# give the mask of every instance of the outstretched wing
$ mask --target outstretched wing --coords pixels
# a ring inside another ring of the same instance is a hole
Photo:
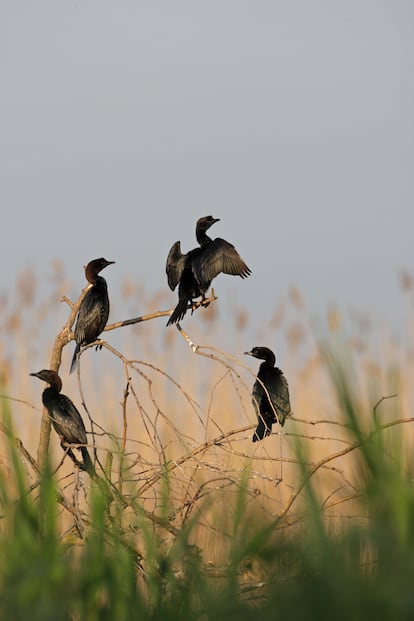
[[[186,255],[182,254],[181,250],[180,241],[176,241],[171,248],[168,255],[166,263],[166,272],[169,286],[171,290],[174,290],[179,282],[185,265],[185,259]]]
[[[251,274],[251,271],[242,259],[233,245],[225,240],[220,238],[216,238],[208,244],[202,247],[202,252],[192,260],[192,268],[197,281],[201,283],[210,283],[218,274],[223,273],[231,275],[237,275],[244,278]]]

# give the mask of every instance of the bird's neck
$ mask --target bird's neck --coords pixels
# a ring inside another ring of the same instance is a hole
[[[42,400],[43,404],[47,407],[47,404],[58,396],[60,392],[57,388],[56,386],[50,386],[46,388],[45,388],[42,394]]]
[[[261,367],[274,367],[276,359],[273,353],[272,355],[269,353],[264,361],[262,362]]]
[[[87,266],[85,270],[85,276],[88,282],[92,284],[92,285],[96,284],[96,283],[100,277],[97,272],[95,266]]]
[[[197,230],[196,233],[196,239],[200,246],[202,246],[212,242],[212,240],[207,234],[205,231]]]
[[[97,274],[92,274],[94,275],[87,275],[87,279],[89,283],[95,286],[95,285],[100,284],[106,284],[106,283],[105,279]]]

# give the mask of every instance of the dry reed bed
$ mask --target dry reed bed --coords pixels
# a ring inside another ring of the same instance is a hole
[[[339,312],[331,310],[318,340],[307,318],[305,305],[298,292],[292,289],[277,307],[267,326],[255,331],[241,310],[233,317],[234,355],[217,347],[226,340],[215,309],[201,310],[187,322],[193,340],[202,346],[194,353],[174,329],[164,329],[164,319],[106,334],[103,352],[86,351],[82,356],[80,377],[70,378],[66,372],[73,344],[64,349],[61,373],[66,394],[78,405],[90,433],[90,446],[112,483],[126,499],[139,502],[150,515],[165,516],[178,532],[197,515],[197,524],[192,536],[213,566],[219,564],[232,530],[225,517],[232,514],[242,483],[246,482],[247,506],[257,520],[275,521],[278,528],[300,522],[304,475],[295,444],[300,440],[306,463],[321,500],[321,508],[334,528],[341,528],[341,522],[365,517],[358,500],[358,449],[341,416],[324,355],[323,339],[340,358],[346,353],[345,364],[354,382],[352,388],[364,425],[370,427],[374,414],[385,424],[402,421],[386,433],[391,435],[403,425],[403,453],[409,455],[413,445],[412,425],[405,424],[411,415],[413,359],[409,345],[399,346],[383,331],[378,335],[374,325],[359,317],[346,337]],[[11,407],[15,433],[34,460],[21,453],[29,479],[34,485],[39,476],[34,464],[40,425],[40,394],[43,387],[27,377],[29,372],[48,365],[52,340],[68,317],[68,309],[57,302],[64,293],[65,281],[60,275],[49,298],[36,306],[31,279],[22,279],[18,286],[19,313],[13,312],[3,299],[2,368],[3,393]],[[250,440],[256,423],[249,395],[257,367],[247,364],[239,353],[255,344],[266,344],[283,353],[278,359],[289,380],[294,415],[281,431],[276,425],[273,436],[255,445]],[[79,511],[87,511],[88,475],[76,473],[70,460],[61,461],[62,452],[53,434],[51,448],[60,488],[70,504],[78,503]],[[134,307],[135,297],[145,298],[141,287],[124,286],[124,307]],[[123,519],[126,531],[139,540],[135,512],[126,508]],[[148,312],[159,309],[167,299],[162,293],[144,301]],[[62,508],[62,532],[72,528],[73,512]],[[1,467],[8,471],[7,451],[2,443]],[[34,327],[48,325],[48,337]],[[111,317],[118,311],[114,303]]]

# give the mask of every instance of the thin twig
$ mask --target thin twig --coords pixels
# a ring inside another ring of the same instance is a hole
[[[382,431],[397,425],[414,422],[414,418],[408,418],[406,419],[399,419],[383,425],[369,434],[364,440],[358,441],[341,451],[339,451],[324,458],[314,465],[306,474],[302,481],[302,482],[292,495],[282,512],[278,515],[278,520],[281,520],[290,510],[292,506],[308,482],[318,470],[330,462],[346,455],[362,446],[371,440],[378,431]]]
[[[137,492],[137,495],[140,496],[149,489],[159,480],[164,476],[168,474],[187,461],[199,454],[204,452],[209,448],[216,445],[220,445],[222,441],[233,436],[247,431],[252,429],[251,425],[240,428],[224,433],[212,440],[205,442],[177,460],[168,464],[163,472],[157,472],[140,487]]]
[[[373,408],[373,413],[374,419],[376,422],[377,418],[377,409],[381,404],[384,400],[395,398],[399,395],[397,394],[391,394],[393,395],[382,396]]]
[[[104,329],[104,331],[110,331],[118,328],[127,326],[132,325],[157,318],[169,316],[173,313],[174,309],[162,311],[157,311],[126,320],[120,321],[107,325]],[[199,307],[203,307],[207,306],[218,299],[214,293],[214,289],[213,289],[210,297],[195,302],[187,308],[194,310],[198,309]]]

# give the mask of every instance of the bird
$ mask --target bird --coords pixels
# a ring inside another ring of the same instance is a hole
[[[202,300],[206,300],[206,293],[210,286],[213,279],[221,273],[239,276],[244,279],[251,274],[251,270],[242,259],[233,245],[222,238],[211,239],[206,232],[212,225],[221,219],[209,215],[198,219],[196,226],[196,238],[199,246],[185,254],[181,253],[181,244],[179,240],[173,244],[169,252],[166,263],[166,271],[169,288],[174,291],[178,284],[178,302],[168,321],[167,326],[177,323],[182,320],[189,307],[193,307],[193,299],[201,296]]]
[[[77,464],[79,464],[71,449],[71,445],[87,445],[87,439],[85,426],[81,416],[78,410],[69,397],[61,393],[62,385],[62,380],[56,371],[49,369],[44,369],[40,371],[29,374],[49,384],[44,390],[42,394],[42,401],[44,406],[47,410],[53,426],[61,441],[62,448],[66,451]],[[95,470],[86,446],[77,446],[82,453],[83,461],[82,468],[86,470],[91,474],[95,474]]]
[[[100,258],[90,261],[85,268],[85,276],[87,280],[92,286],[87,292],[80,305],[74,330],[76,345],[71,364],[70,373],[74,371],[77,366],[81,348],[82,346],[96,341],[98,337],[105,327],[108,319],[110,306],[109,301],[106,280],[98,274],[108,266],[115,263],[114,261],[109,261],[104,258]]]
[[[291,413],[291,409],[288,384],[282,370],[275,366],[276,357],[272,350],[267,347],[256,346],[249,351],[243,353],[262,360],[252,392],[252,400],[258,420],[258,424],[251,441],[255,442],[263,439],[271,433],[272,428],[272,424],[278,422],[283,427],[286,419]]]

